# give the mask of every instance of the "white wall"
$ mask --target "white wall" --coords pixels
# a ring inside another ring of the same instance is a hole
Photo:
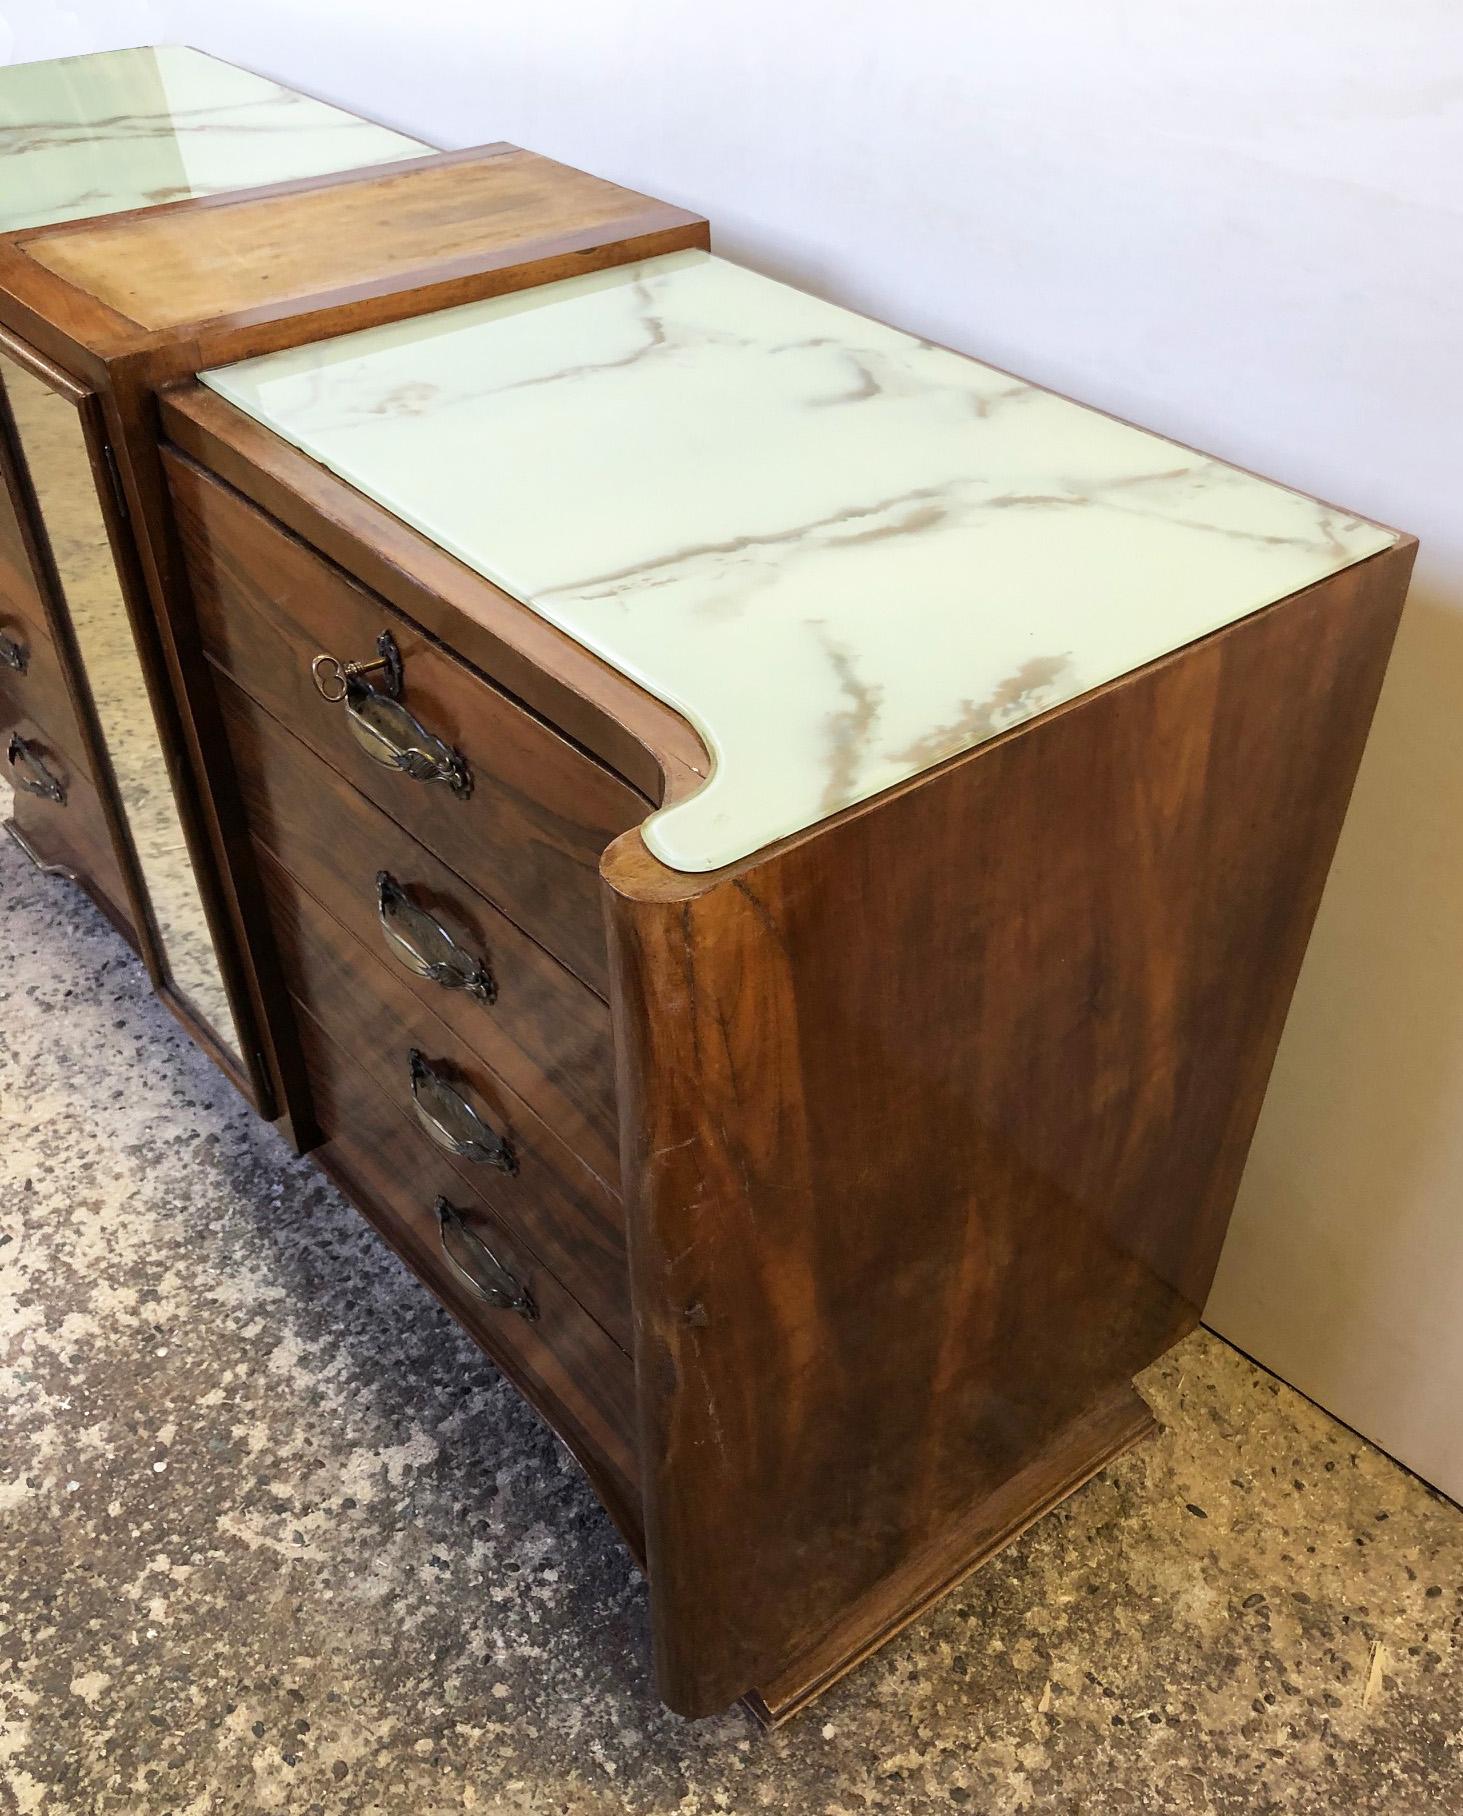
[[[707,212],[722,251],[1420,534],[1424,548],[1402,639],[1266,1109],[1210,1314],[1219,1329],[1455,1495],[1463,1495],[1463,925],[1463,191],[1463,11],[1447,0],[1102,0],[1026,5],[743,0],[726,7],[661,0],[539,0],[527,7],[364,0],[260,0],[235,8],[197,0],[0,0],[0,59],[34,58],[134,42],[190,41],[446,145],[506,138]]]

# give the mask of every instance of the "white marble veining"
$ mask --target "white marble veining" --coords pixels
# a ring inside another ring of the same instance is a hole
[[[692,251],[261,358],[204,375],[207,383],[684,713],[714,756],[707,786],[648,820],[646,843],[669,866],[699,872],[737,859],[1371,554],[1395,539],[1390,531],[705,254]]]
[[[0,68],[0,231],[98,215],[232,189],[250,187],[423,155],[430,147],[188,47],[167,46],[117,51]]]

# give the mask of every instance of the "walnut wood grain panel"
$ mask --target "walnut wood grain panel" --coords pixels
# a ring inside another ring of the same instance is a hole
[[[610,1184],[618,1185],[620,1164],[610,1015],[607,1005],[444,864],[325,765],[236,685],[219,675],[217,686],[247,819],[255,837],[338,922],[377,956],[388,956],[376,908],[376,876],[383,868],[448,929],[463,948],[488,964],[498,991],[492,1004],[416,976],[388,960],[401,982],[536,1111],[560,1138]]]
[[[65,800],[60,804],[15,787],[12,816],[41,862],[70,868],[134,946],[137,942],[127,890],[100,797],[90,777],[44,727],[31,718],[17,715],[6,727],[0,746],[0,775],[14,787],[15,775],[3,759],[12,732],[23,738],[65,790]]]
[[[301,1013],[301,1033],[312,1067],[317,1113],[327,1141],[312,1155],[567,1443],[639,1557],[644,1555],[634,1434],[634,1381],[629,1361],[512,1232],[464,1191],[452,1167],[313,1021]],[[434,1206],[438,1194],[445,1197],[530,1292],[540,1314],[534,1322],[485,1304],[463,1285],[443,1255]]]
[[[513,1151],[517,1170],[509,1175],[467,1158],[447,1157],[464,1185],[508,1224],[627,1352],[631,1345],[628,1272],[622,1203],[606,1184],[565,1147],[517,1096],[370,951],[353,938],[260,848],[261,872],[286,980],[292,995],[408,1118],[413,1116],[409,1056],[414,1048],[465,1097]]]
[[[203,647],[220,668],[339,772],[590,985],[607,991],[607,963],[597,871],[600,854],[614,836],[647,815],[645,798],[423,635],[416,627],[226,487],[171,452],[166,456]],[[473,776],[472,794],[464,800],[442,785],[416,781],[373,762],[354,742],[344,708],[322,699],[311,678],[311,659],[323,650],[345,661],[370,659],[382,630],[394,635],[404,663],[403,705],[465,758]]]
[[[1120,1455],[1159,1429],[1148,1406],[1134,1389],[1123,1385],[1060,1429],[1032,1459],[940,1533],[929,1547],[913,1549],[894,1572],[809,1639],[808,1645],[773,1678],[760,1683],[745,1701],[760,1721],[772,1728],[786,1721]]]
[[[665,870],[632,834],[608,853],[649,1554],[659,1686],[674,1709],[701,1715],[768,1680],[1022,1468],[1083,1410],[1111,1393],[1193,1326],[1209,1283],[1394,633],[1413,548],[1385,552],[731,871],[695,880]]]
[[[233,316],[359,286],[408,287],[428,274],[487,269],[506,258],[536,283],[532,268],[539,259],[674,229],[696,230],[699,217],[520,148],[499,144],[466,162],[427,158],[355,183],[320,184],[203,209],[151,211],[121,221],[101,220],[65,233],[28,233],[17,242],[32,260],[145,328],[160,329]]]

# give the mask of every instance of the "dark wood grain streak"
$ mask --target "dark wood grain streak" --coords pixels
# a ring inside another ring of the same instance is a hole
[[[631,834],[607,854],[655,1643],[661,1694],[684,1715],[706,1714],[780,1673],[839,1619],[1194,1325],[1209,1283],[1384,669],[1413,551],[1404,545],[1365,562],[732,870],[701,879],[667,872]]]
[[[809,1640],[804,1650],[745,1699],[753,1714],[768,1728],[781,1725],[1101,1470],[1137,1443],[1157,1432],[1158,1426],[1145,1402],[1131,1387],[1120,1387],[1058,1431],[1029,1462],[936,1536],[931,1544],[904,1557],[896,1569]]]
[[[220,675],[218,689],[245,810],[254,835],[297,881],[370,951],[385,954],[374,894],[376,874],[384,868],[471,953],[490,965],[499,993],[491,1005],[397,968],[398,980],[529,1103],[564,1142],[610,1184],[617,1186],[620,1168],[612,1038],[608,1006],[401,827],[333,773],[241,689]]]
[[[608,987],[597,869],[600,853],[613,836],[644,819],[649,804],[621,780],[498,690],[231,490],[169,453],[167,461],[203,647],[217,665],[315,752],[602,995]],[[343,708],[323,700],[311,677],[312,659],[323,650],[343,661],[372,658],[380,632],[389,630],[397,640],[406,674],[402,702],[426,727],[462,753],[475,779],[470,798],[383,768],[360,751]]]

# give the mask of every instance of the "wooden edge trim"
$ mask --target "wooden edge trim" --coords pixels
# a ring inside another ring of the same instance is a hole
[[[31,279],[48,276],[27,260],[17,266],[7,255],[7,250],[0,245],[0,328],[14,334],[36,352],[97,388],[107,381],[108,361],[136,341],[142,331],[119,316],[110,322],[89,319],[91,298],[59,279],[53,284],[34,284]]]
[[[191,327],[202,355],[194,369],[249,356],[249,351],[218,345],[225,337],[263,326],[310,317],[309,334],[290,333],[289,341],[325,339],[335,332],[372,325],[369,320],[330,325],[332,313],[388,296],[392,321],[538,285],[587,271],[605,269],[670,252],[703,246],[708,240],[705,220],[687,211],[657,206],[617,221],[605,222],[564,233],[417,266],[409,271],[381,274],[352,283],[200,321]],[[151,347],[176,339],[176,329],[149,331],[144,345]],[[277,332],[269,337],[271,350],[283,344]],[[568,260],[569,269],[555,268]]]
[[[4,328],[0,326],[0,351],[50,389],[58,394],[75,409],[80,410],[95,394],[92,388],[78,382],[67,372],[53,363],[43,354]]]

